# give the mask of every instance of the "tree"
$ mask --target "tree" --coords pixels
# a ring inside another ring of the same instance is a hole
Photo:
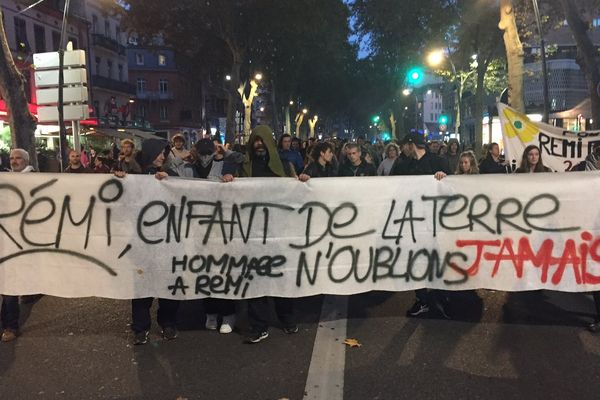
[[[37,168],[37,158],[34,135],[36,127],[36,122],[28,107],[28,102],[25,89],[26,87],[26,81],[16,66],[13,59],[7,40],[3,22],[3,14],[0,8],[0,94],[6,102],[9,113],[10,128],[13,147],[22,148],[29,152],[31,165]]]
[[[589,24],[585,22],[580,12],[581,8],[590,11],[600,9],[600,1],[592,0],[577,1],[569,0],[560,0],[567,21],[577,45],[577,56],[576,60],[586,78],[588,85],[588,90],[591,102],[592,115],[593,121],[592,125],[594,129],[600,128],[600,97],[598,91],[600,88],[600,67],[597,48],[592,42],[588,34],[589,28]]]
[[[524,53],[522,44],[520,40],[516,22],[515,11],[512,0],[500,0],[500,20],[498,27],[504,32],[503,36],[506,52],[508,67],[508,76],[509,104],[514,108],[523,113],[525,112],[523,83],[524,69]]]

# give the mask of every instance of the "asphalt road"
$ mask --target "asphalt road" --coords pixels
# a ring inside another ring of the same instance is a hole
[[[227,336],[203,329],[204,315],[201,301],[186,302],[179,308],[180,336],[176,341],[162,342],[157,325],[153,327],[150,344],[132,347],[129,326],[130,302],[94,298],[66,299],[45,296],[33,303],[22,305],[22,334],[16,342],[0,343],[0,399],[208,399],[223,400],[302,399],[315,398],[315,389],[330,393],[325,400],[404,399],[600,399],[600,337],[582,329],[593,315],[592,299],[586,295],[541,291],[521,293],[479,291],[453,293],[453,320],[447,321],[431,315],[426,318],[405,318],[405,311],[413,302],[413,293],[370,293],[348,297],[347,321],[334,317],[335,326],[345,326],[344,336],[358,340],[363,346],[350,348],[342,344],[342,337],[331,339],[321,331],[331,328],[328,321],[320,321],[323,296],[298,300],[299,334],[286,336],[278,327],[271,328],[269,339],[256,345],[245,344],[239,330]],[[341,362],[343,369],[339,375],[326,373],[331,366],[322,362]],[[238,306],[240,330],[246,329],[244,304]],[[322,353],[324,345],[332,350],[332,357],[313,357],[313,351]]]

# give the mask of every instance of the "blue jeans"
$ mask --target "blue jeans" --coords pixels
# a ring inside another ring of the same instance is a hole
[[[0,318],[2,325],[3,329],[7,329],[18,330],[19,324],[19,296],[12,296],[2,295],[2,303],[0,313]]]

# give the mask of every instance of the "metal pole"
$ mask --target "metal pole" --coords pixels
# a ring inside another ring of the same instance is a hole
[[[549,100],[548,77],[545,48],[545,43],[542,30],[540,14],[537,0],[532,0],[537,25],[540,38],[541,52],[541,60],[543,80],[543,116],[542,118],[543,122],[548,123],[549,121]]]
[[[61,172],[65,169],[68,158],[67,155],[67,149],[66,128],[64,118],[63,90],[64,82],[64,57],[68,10],[69,10],[70,0],[66,0],[64,9],[61,33],[60,42],[58,51],[59,57],[59,75],[58,98],[59,139]]]

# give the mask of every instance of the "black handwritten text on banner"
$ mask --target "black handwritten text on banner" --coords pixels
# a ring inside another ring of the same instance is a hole
[[[305,184],[291,179],[240,179],[230,184],[171,178],[160,182],[149,176],[129,176],[122,180],[105,175],[3,174],[0,178],[0,293],[14,294],[44,293],[67,297],[96,296],[113,298],[160,297],[184,299],[212,297],[241,299],[266,295],[296,297],[325,293],[350,294],[374,290],[404,291],[424,287],[457,290],[484,288],[512,291],[543,289],[578,292],[600,289],[600,209],[592,194],[600,192],[600,173],[585,173],[449,177],[438,183],[431,176],[314,179]]]

